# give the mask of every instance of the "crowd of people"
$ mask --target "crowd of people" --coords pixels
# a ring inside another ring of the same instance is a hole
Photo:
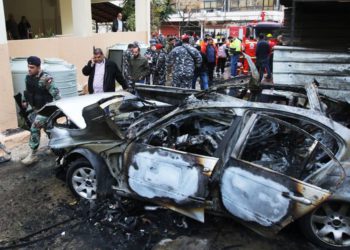
[[[150,46],[144,54],[140,54],[140,49],[137,41],[128,45],[128,49],[123,53],[123,75],[128,85],[131,86],[135,83],[139,83],[187,88],[195,89],[199,78],[200,89],[204,90],[209,88],[215,84],[214,78],[221,79],[224,75],[228,60],[230,63],[230,68],[228,77],[235,77],[240,74],[247,74],[249,70],[248,62],[242,60],[242,53],[243,51],[250,55],[260,71],[260,80],[262,80],[264,73],[267,73],[267,81],[272,78],[271,74],[272,66],[271,61],[273,44],[265,39],[265,35],[260,34],[258,42],[253,39],[247,39],[244,45],[238,37],[222,37],[215,39],[208,34],[202,41],[195,35],[184,35],[180,38],[175,36],[165,36],[153,33],[150,42]]]

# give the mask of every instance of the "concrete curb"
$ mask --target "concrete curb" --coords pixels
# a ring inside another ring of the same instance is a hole
[[[17,162],[24,158],[30,151],[30,149],[28,143],[30,135],[30,132],[26,130],[18,129],[11,129],[0,133],[0,141],[4,146],[5,144],[6,149],[11,152],[11,161]],[[41,134],[40,145],[38,151],[41,153],[46,152],[48,148],[47,146],[48,144],[48,138],[46,134],[42,131],[41,130]]]
[[[28,142],[30,136],[30,132],[26,130],[18,130],[18,132],[10,133],[7,135],[6,136],[6,132],[1,133],[0,136],[0,142],[5,145],[7,149],[11,149],[21,145]]]

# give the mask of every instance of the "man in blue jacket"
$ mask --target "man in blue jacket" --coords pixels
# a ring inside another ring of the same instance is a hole
[[[265,39],[265,35],[261,33],[260,35],[259,33],[259,42],[257,43],[256,52],[256,65],[259,71],[260,76],[259,79],[260,82],[263,78],[264,73],[266,69],[267,74],[267,78],[265,79],[271,79],[271,71],[269,66],[269,62],[270,48],[269,44]]]

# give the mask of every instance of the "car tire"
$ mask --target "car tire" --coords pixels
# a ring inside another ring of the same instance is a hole
[[[350,249],[350,203],[343,201],[329,201],[322,204],[310,213],[302,218],[299,222],[300,227],[305,236],[312,242],[321,247],[327,249]]]
[[[83,199],[92,200],[97,198],[97,182],[96,173],[95,169],[91,166],[90,162],[84,158],[78,158],[68,164],[68,168],[66,178],[67,183],[70,189],[74,195],[78,198]]]

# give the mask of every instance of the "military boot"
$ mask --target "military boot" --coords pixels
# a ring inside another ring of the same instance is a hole
[[[22,160],[21,159],[22,164],[26,165],[27,166],[28,166],[38,161],[39,159],[37,155],[36,154],[36,150],[31,150],[29,154]]]

